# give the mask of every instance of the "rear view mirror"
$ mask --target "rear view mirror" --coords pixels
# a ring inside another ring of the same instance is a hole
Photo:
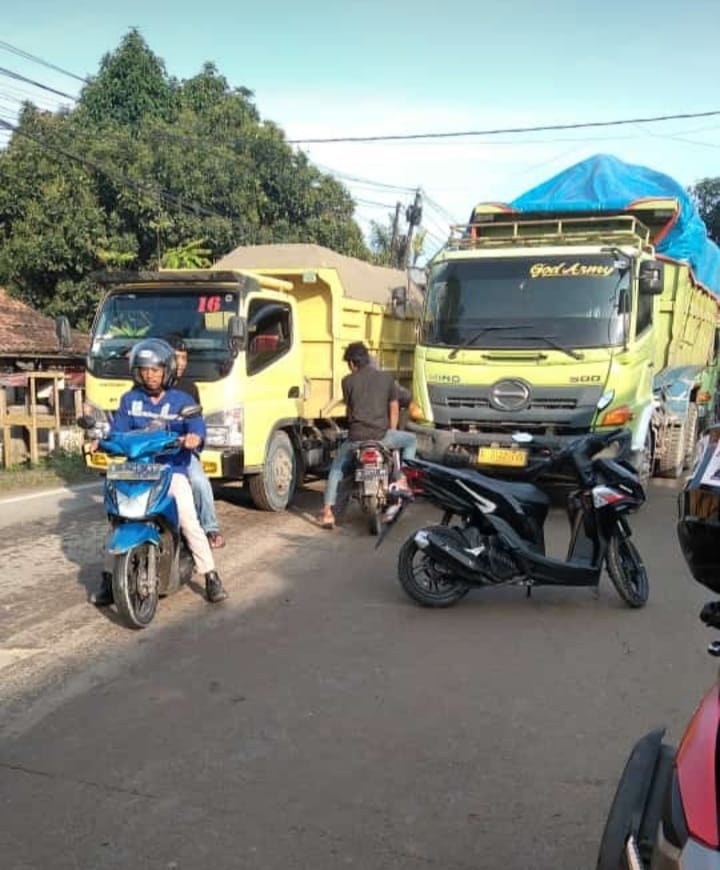
[[[412,266],[407,269],[408,279],[422,291],[426,290],[427,284],[427,273],[425,269],[420,267]]]
[[[392,289],[391,300],[392,305],[395,316],[402,320],[405,317],[407,305],[407,289],[403,286],[399,286]]]
[[[182,407],[179,413],[180,418],[187,419],[202,416],[202,406],[198,404],[190,404]]]
[[[235,354],[245,349],[247,341],[247,325],[245,319],[233,314],[228,321],[227,337],[229,346]]]
[[[664,284],[664,264],[656,260],[647,260],[640,263],[638,279],[639,283],[639,292],[643,295],[658,295],[663,292]]]
[[[89,415],[84,415],[75,420],[78,427],[84,430],[89,430],[94,428],[96,424],[95,418]]]

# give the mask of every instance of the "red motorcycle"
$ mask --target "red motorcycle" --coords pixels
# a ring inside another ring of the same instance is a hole
[[[663,743],[664,728],[649,733],[634,746],[621,777],[604,830],[596,870],[720,870],[720,806],[718,787],[720,771],[720,681],[708,691],[697,708],[677,749]],[[706,431],[698,447],[696,465],[679,498],[678,536],[683,554],[695,580],[720,595],[720,425]],[[700,617],[707,626],[720,629],[720,600],[703,606]],[[720,658],[720,640],[709,643],[708,653]]]

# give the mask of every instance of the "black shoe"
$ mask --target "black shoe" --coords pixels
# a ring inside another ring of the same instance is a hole
[[[92,604],[99,607],[105,607],[113,604],[112,575],[110,572],[102,572],[101,583],[98,591],[92,594],[89,599]]]
[[[205,574],[206,586],[206,592],[208,600],[213,603],[217,603],[223,601],[228,597],[228,593],[223,587],[221,579],[216,571],[212,571]]]

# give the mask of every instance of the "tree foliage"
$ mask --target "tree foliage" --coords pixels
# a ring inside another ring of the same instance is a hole
[[[720,245],[720,178],[706,178],[701,180],[689,189],[698,207],[699,213],[705,222],[710,238]]]
[[[147,268],[170,262],[211,262],[239,245],[281,242],[314,242],[354,257],[371,258],[354,217],[354,203],[346,188],[311,165],[304,154],[291,149],[280,126],[261,118],[249,89],[232,87],[211,62],[197,75],[183,82],[171,78],[136,30],[129,31],[116,50],[103,58],[97,75],[85,86],[74,110],[48,114],[26,104],[7,148],[0,153],[0,281],[31,305],[49,314],[64,312],[76,326],[87,327],[100,294],[91,277],[96,270],[108,268]]]

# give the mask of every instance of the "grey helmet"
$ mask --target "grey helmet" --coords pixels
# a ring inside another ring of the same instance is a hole
[[[160,367],[164,369],[162,384],[163,389],[168,389],[174,381],[176,374],[176,363],[174,350],[169,343],[161,339],[152,338],[139,341],[132,349],[129,360],[130,373],[134,383],[140,388],[145,389],[145,385],[140,378],[139,369],[145,367]]]

